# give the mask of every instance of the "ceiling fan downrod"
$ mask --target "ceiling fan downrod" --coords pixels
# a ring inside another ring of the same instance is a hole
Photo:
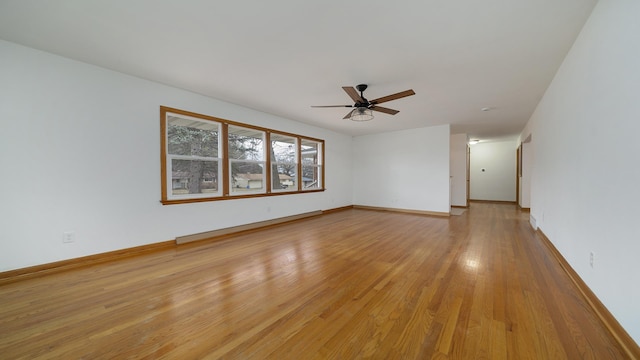
[[[363,105],[368,106],[369,104],[368,100],[364,97],[363,92],[367,89],[368,85],[364,84],[360,84],[356,86],[356,88],[360,93],[360,97],[362,98],[363,102],[362,106]]]

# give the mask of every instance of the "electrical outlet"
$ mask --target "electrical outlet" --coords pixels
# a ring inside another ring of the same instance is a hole
[[[590,263],[590,267],[593,268],[594,268],[595,255],[594,252],[590,252],[589,263]]]
[[[75,241],[75,232],[71,231],[68,231],[63,233],[63,240],[62,238],[63,243],[74,243]]]

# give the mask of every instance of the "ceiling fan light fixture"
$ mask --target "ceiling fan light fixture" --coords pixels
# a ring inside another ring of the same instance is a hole
[[[372,110],[367,108],[368,107],[358,107],[354,112],[353,110],[350,120],[359,122],[362,121],[368,121],[373,119],[374,118]]]

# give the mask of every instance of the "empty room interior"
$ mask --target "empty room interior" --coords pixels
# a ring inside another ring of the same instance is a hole
[[[1,0],[0,5],[0,229],[0,359],[640,359],[640,231],[636,225],[640,195],[639,141],[633,137],[640,133],[640,2],[629,0],[347,1],[161,1]]]

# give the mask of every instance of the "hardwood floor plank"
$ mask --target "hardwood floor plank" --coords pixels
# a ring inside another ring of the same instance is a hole
[[[0,359],[132,358],[139,359],[362,359],[624,359],[625,355],[528,223],[528,214],[509,204],[473,203],[463,215],[448,218],[357,209],[348,209],[235,236],[216,242],[198,242],[110,262],[0,285]]]

